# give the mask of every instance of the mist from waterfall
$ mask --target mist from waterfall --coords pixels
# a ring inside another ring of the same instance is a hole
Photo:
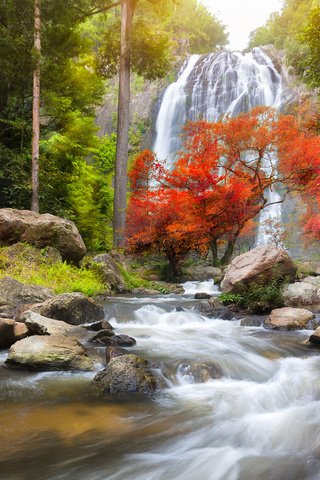
[[[168,167],[174,163],[175,154],[182,148],[182,129],[187,120],[195,121],[203,119],[209,121],[217,121],[228,115],[233,117],[243,112],[247,112],[257,106],[269,106],[279,109],[281,105],[282,93],[282,78],[270,58],[259,48],[255,48],[246,53],[226,51],[199,56],[194,54],[184,63],[176,81],[167,87],[163,97],[156,122],[156,136],[153,148],[159,159],[166,160]],[[281,206],[278,202],[281,198],[276,191],[267,190],[265,194],[270,205],[261,212],[257,238],[257,245],[268,243],[271,239],[265,228],[266,223],[277,223],[281,221]]]

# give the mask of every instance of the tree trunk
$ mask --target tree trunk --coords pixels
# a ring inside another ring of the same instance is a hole
[[[169,280],[176,280],[178,277],[180,272],[179,269],[179,261],[177,257],[178,256],[173,255],[172,256],[168,256],[168,258],[170,266],[170,275]]]
[[[225,265],[229,263],[233,254],[235,245],[236,239],[233,239],[228,241],[227,247],[223,256],[221,260],[222,265]]]
[[[216,267],[219,265],[218,253],[218,249],[217,240],[215,239],[210,242],[210,247],[212,254],[212,264],[215,268]]]
[[[130,112],[130,41],[133,17],[135,8],[136,0],[121,0],[121,51],[120,60],[119,83],[118,108],[116,160],[114,188],[113,240],[113,244],[115,248],[124,246],[125,236],[126,214],[127,173],[128,151],[129,118]]]
[[[35,63],[33,75],[33,126],[32,149],[32,199],[31,210],[35,212],[39,212],[39,152],[40,130],[40,77],[41,73],[40,68],[41,42],[41,0],[35,0],[34,25],[34,41]]]

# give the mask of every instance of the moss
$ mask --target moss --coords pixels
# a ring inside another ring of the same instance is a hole
[[[8,276],[23,283],[33,285],[39,285],[50,288],[56,293],[80,292],[88,296],[98,295],[106,292],[108,286],[102,282],[98,275],[94,271],[88,270],[84,267],[80,268],[70,265],[48,254],[47,249],[38,250],[30,245],[21,243],[10,247],[4,247],[0,248],[0,279]]]

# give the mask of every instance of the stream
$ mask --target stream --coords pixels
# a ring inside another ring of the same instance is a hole
[[[130,396],[100,397],[92,386],[91,381],[96,372],[84,373],[52,372],[31,373],[0,368],[0,426],[0,480],[274,480],[318,480],[320,476],[320,350],[303,345],[303,341],[310,335],[310,331],[272,332],[260,327],[242,327],[239,320],[227,321],[206,318],[195,311],[194,292],[206,289],[215,294],[216,288],[209,281],[204,285],[188,282],[185,295],[161,295],[149,298],[128,296],[110,298],[105,305],[107,316],[117,333],[125,333],[136,338],[137,344],[131,351],[148,359],[163,377],[167,387],[151,397]],[[217,378],[205,381],[196,374],[198,365],[205,365],[208,370],[218,372]],[[104,347],[90,347],[97,359],[96,371],[103,369]],[[0,364],[6,360],[7,351],[0,353]]]

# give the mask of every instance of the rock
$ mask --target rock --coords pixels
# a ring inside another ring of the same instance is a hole
[[[43,316],[35,312],[29,310],[24,312],[24,316],[25,324],[32,335],[65,335],[69,333],[75,327],[62,321],[51,319]]]
[[[240,326],[251,327],[260,327],[264,322],[266,318],[265,316],[255,315],[251,315],[241,319],[240,324]]]
[[[217,379],[221,378],[222,374],[220,367],[218,365],[214,364],[195,363],[191,365],[185,364],[179,365],[179,371],[184,375],[192,376],[195,383],[204,383],[210,380]]]
[[[319,326],[309,338],[309,342],[314,345],[316,346],[320,346],[320,328]]]
[[[148,367],[148,362],[144,359],[132,354],[126,354],[128,355],[119,356],[111,359],[106,369],[103,370],[95,376],[93,382],[105,393],[151,393],[155,391],[157,387],[157,382],[155,377]]]
[[[117,263],[113,257],[108,253],[104,253],[106,254],[101,254],[94,257],[93,261],[96,265],[91,264],[91,268],[97,269],[105,283],[109,284],[112,290],[118,293],[124,293],[128,292],[122,273]]]
[[[110,346],[115,346],[115,347],[119,346],[130,347],[135,345],[137,341],[133,338],[129,336],[125,335],[114,335],[113,331],[103,330],[89,340],[92,344],[94,342]]]
[[[199,292],[194,295],[195,300],[196,299],[210,299],[211,297],[211,295],[207,293],[203,292]]]
[[[86,247],[74,223],[59,217],[49,214],[40,214],[26,210],[19,210],[7,208],[5,209],[0,209],[0,241],[1,245],[11,245],[18,242],[26,242],[38,248],[50,246],[57,248],[61,254],[63,260],[69,260],[77,263],[82,259],[86,252]]]
[[[7,312],[9,318],[14,318],[19,306],[26,304],[33,304],[52,298],[54,295],[50,289],[39,286],[36,286],[23,284],[9,277],[6,277],[0,280],[0,308],[1,316],[5,317]]]
[[[97,332],[101,330],[113,330],[113,328],[111,324],[106,320],[103,320],[89,324],[81,325],[81,327],[89,331],[97,331]]]
[[[308,276],[303,279],[303,282],[310,284],[317,287],[319,290],[320,288],[320,276]]]
[[[80,325],[84,323],[88,323],[104,319],[105,314],[102,306],[97,304],[91,299],[80,293],[69,293],[59,295],[40,304],[33,306],[31,310],[45,317],[53,319],[60,320],[72,325]]]
[[[20,340],[24,338],[28,335],[28,330],[26,326],[22,323],[16,322],[11,319],[0,319],[0,348],[8,348],[12,346],[15,342]]]
[[[269,328],[286,330],[297,329],[305,329],[309,327],[312,322],[315,318],[314,314],[308,310],[299,308],[286,307],[278,309],[272,310],[271,314],[266,318],[265,322],[265,326]]]
[[[275,280],[287,278],[294,279],[297,268],[284,250],[278,247],[270,245],[266,245],[257,247],[250,251],[234,258],[226,270],[225,275],[221,284],[221,290],[224,292],[236,293],[246,285],[253,283],[262,284],[267,284]]]
[[[105,354],[106,360],[107,365],[109,363],[111,359],[121,356],[125,355],[130,354],[130,352],[122,348],[109,346],[106,348]]]
[[[158,290],[145,288],[146,287],[137,287],[139,288],[134,288],[131,293],[136,294],[140,294],[148,296],[153,295],[159,295],[160,293]]]
[[[293,284],[286,285],[283,290],[283,298],[286,306],[296,306],[320,304],[320,282],[319,287],[315,284],[306,281],[307,277],[303,282],[297,282]]]
[[[202,315],[211,318],[227,320],[232,320],[235,316],[233,312],[228,308],[230,307],[223,306],[216,301],[216,299],[213,299],[213,303],[211,300],[207,301],[203,301],[196,305],[195,306],[195,310]]]
[[[90,337],[88,341],[91,343],[98,341],[98,343],[100,343],[105,344],[104,337],[111,337],[115,336],[113,330],[111,329],[103,329],[99,331],[91,337]]]
[[[203,281],[213,279],[215,283],[219,283],[223,277],[223,273],[221,269],[211,266],[203,266],[199,265],[201,266],[196,266],[188,267],[183,270],[184,275],[183,276],[183,281],[190,281],[194,280]]]
[[[82,345],[74,338],[58,335],[46,336],[32,336],[16,342],[10,349],[5,365],[9,367],[16,367],[35,370],[83,370],[87,371],[93,369],[93,361],[87,354]]]

